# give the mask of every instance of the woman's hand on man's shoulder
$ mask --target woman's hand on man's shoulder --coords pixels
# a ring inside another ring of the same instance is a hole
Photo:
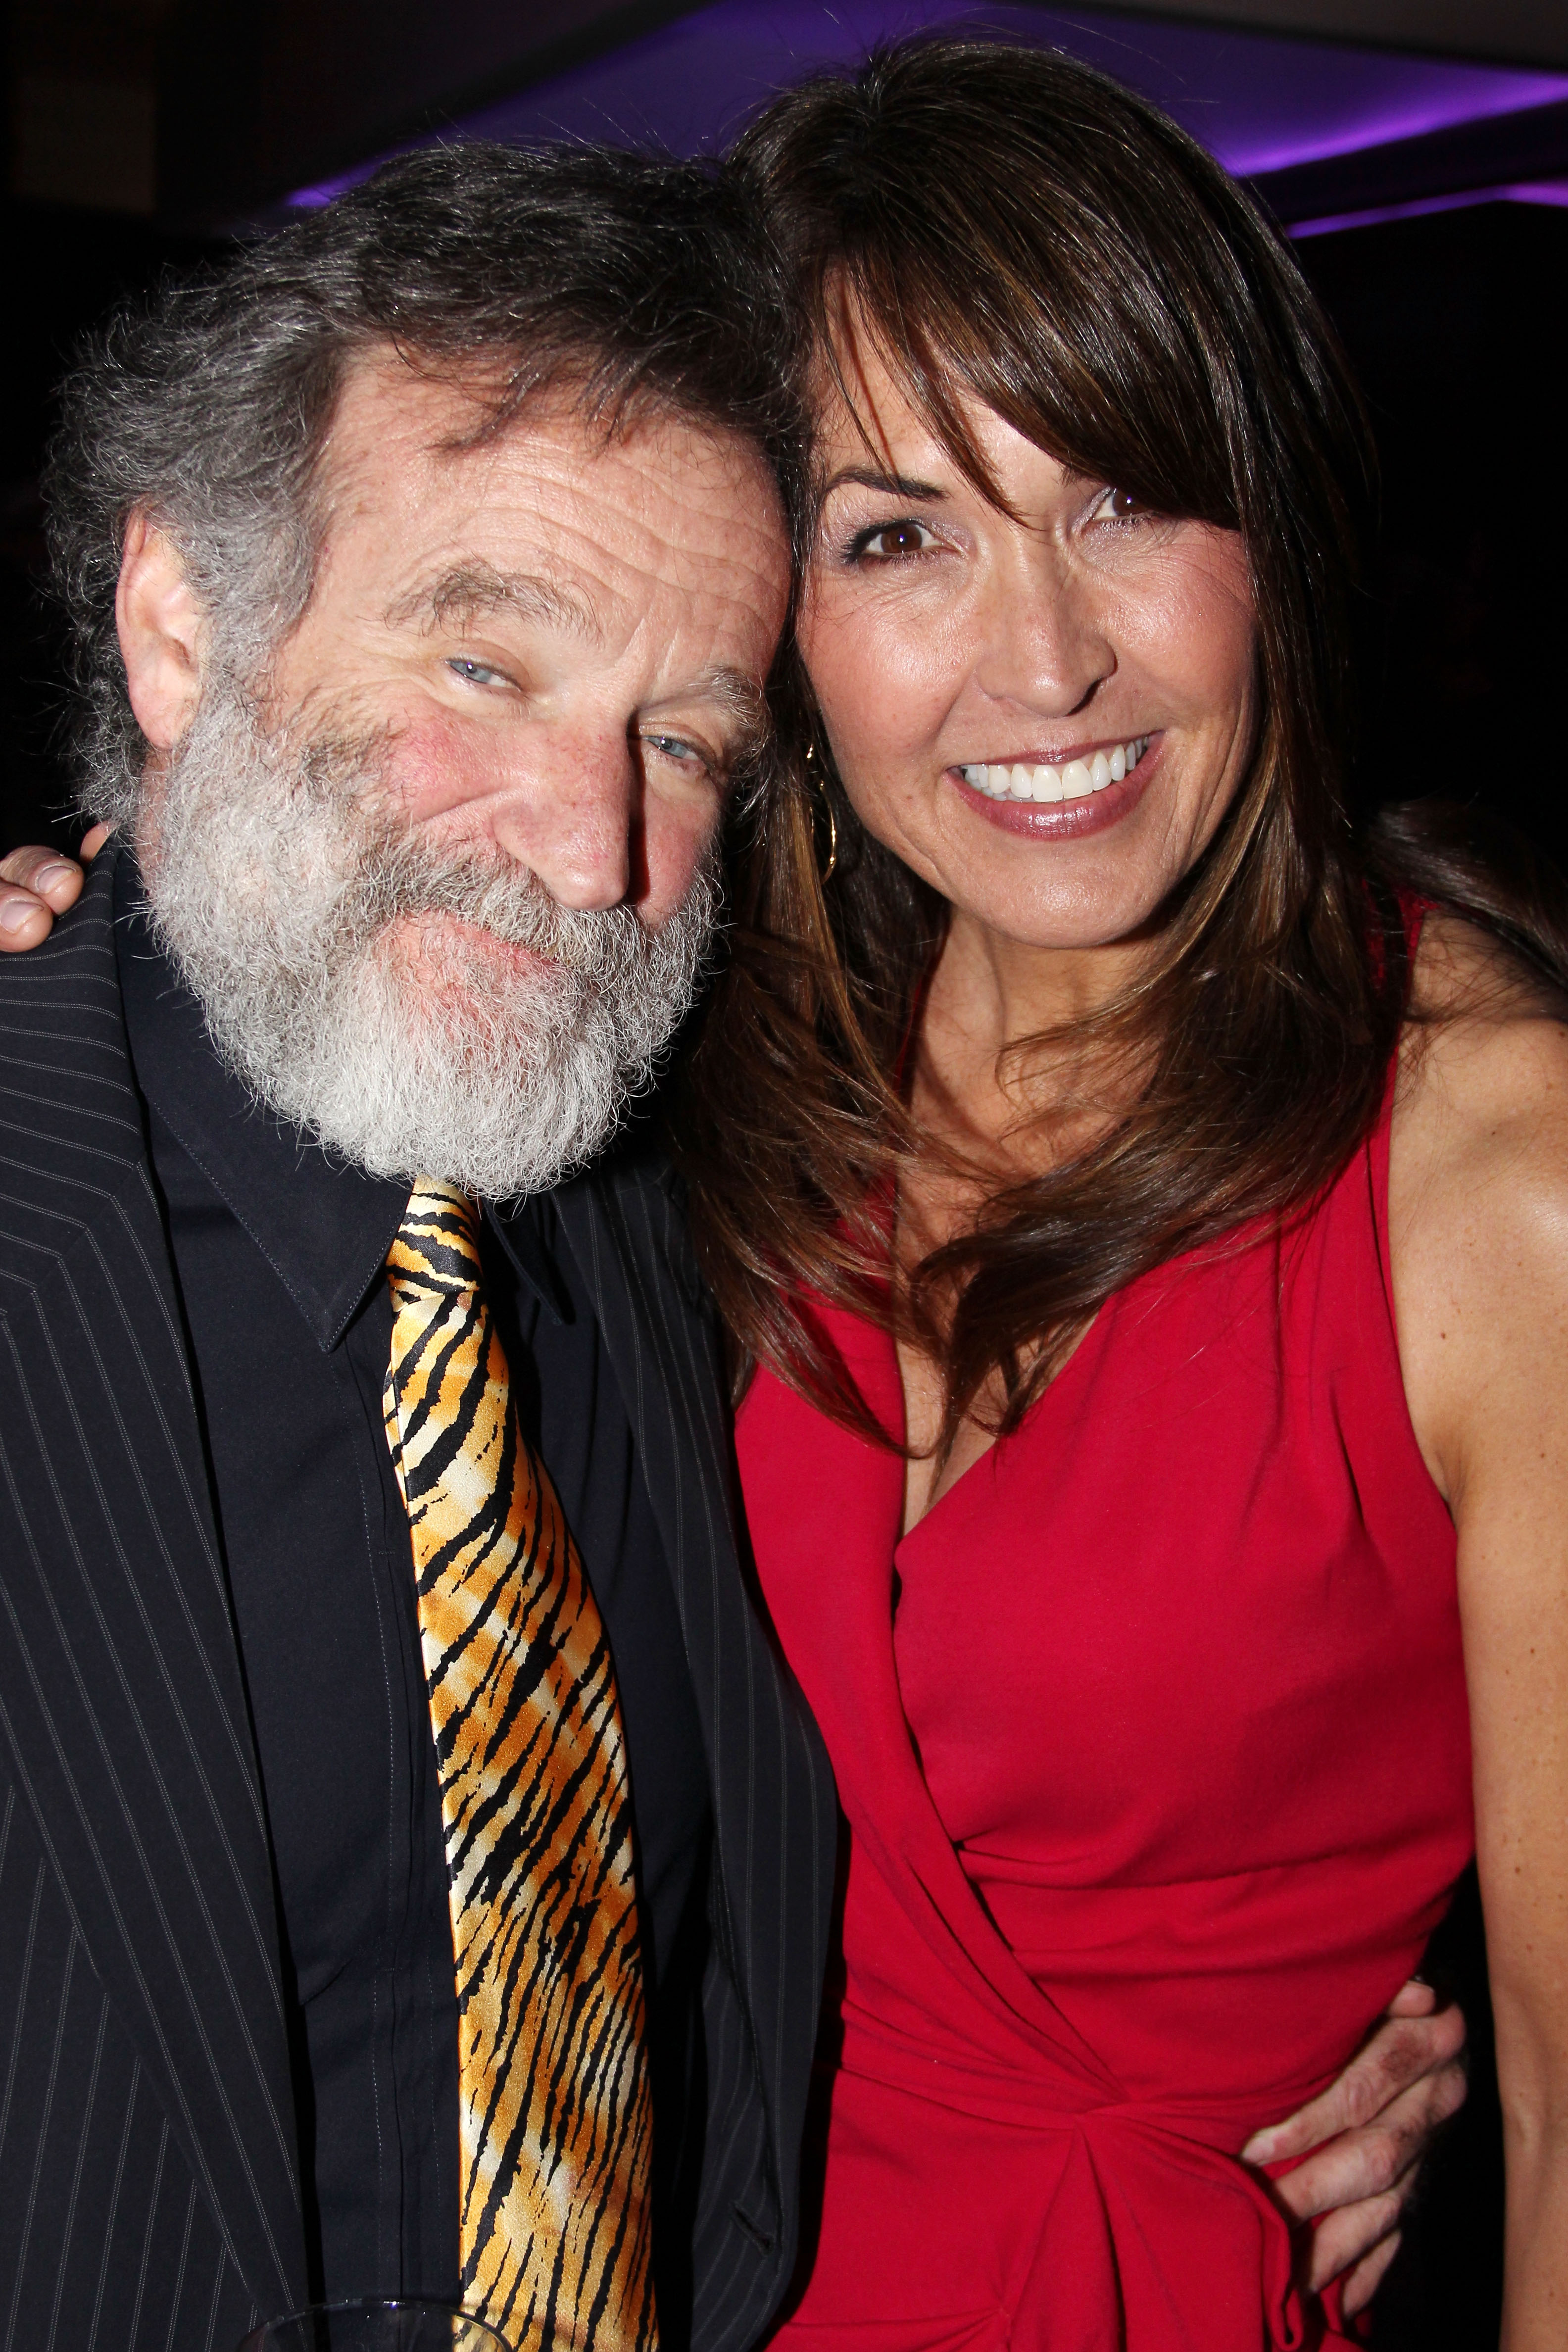
[[[78,899],[84,881],[82,865],[51,848],[36,845],[16,849],[0,861],[0,952],[18,953],[37,946],[49,935],[56,916],[65,913]],[[108,837],[109,827],[98,825],[88,834],[81,845],[82,860],[90,861]]]

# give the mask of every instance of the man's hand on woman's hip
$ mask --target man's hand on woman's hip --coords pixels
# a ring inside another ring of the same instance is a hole
[[[1287,2120],[1253,2137],[1242,2155],[1257,2165],[1301,2158],[1271,2186],[1296,2220],[1314,2223],[1310,2284],[1318,2290],[1344,2274],[1343,2305],[1347,2315],[1365,2306],[1399,2247],[1401,2221],[1436,2134],[1460,2108],[1467,2094],[1465,2020],[1459,2009],[1418,1979],[1405,1985],[1366,2044],[1329,2090]]]

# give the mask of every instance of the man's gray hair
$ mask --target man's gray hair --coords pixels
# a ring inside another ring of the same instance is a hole
[[[531,153],[477,142],[419,152],[390,163],[362,186],[196,280],[168,285],[151,303],[116,315],[68,380],[45,480],[53,583],[70,616],[79,792],[89,814],[119,822],[133,814],[146,748],[129,707],[113,608],[125,528],[139,509],[170,533],[230,673],[253,678],[308,603],[321,537],[320,463],[346,371],[358,356],[393,347],[417,367],[462,379],[483,397],[481,434],[500,428],[536,395],[570,382],[588,417],[611,434],[651,409],[742,436],[767,458],[795,511],[799,444],[795,320],[782,268],[749,202],[722,169],[581,147]]]

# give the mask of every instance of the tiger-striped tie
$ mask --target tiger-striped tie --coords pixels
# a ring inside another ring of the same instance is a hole
[[[510,1398],[508,1365],[482,1292],[474,1204],[446,1183],[418,1182],[387,1262],[395,1326],[384,1403],[389,1444],[409,1520],[446,1840],[459,2016],[460,2217],[463,2296],[523,2352],[618,2352],[658,2344],[650,2257],[649,2184],[652,2124],[626,1757],[614,1672],[604,1626],[549,1474],[521,1435]]]

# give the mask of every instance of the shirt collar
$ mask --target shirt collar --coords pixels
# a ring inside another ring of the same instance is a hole
[[[410,1187],[345,1162],[258,1103],[215,1048],[201,1006],[157,941],[148,918],[135,856],[127,848],[119,854],[115,881],[117,960],[132,1063],[142,1093],[278,1274],[323,1351],[334,1347],[381,1273],[406,1208]],[[486,1213],[518,1274],[557,1320],[571,1320],[570,1301],[525,1201]]]
[[[545,1195],[527,1197],[500,1203],[487,1203],[484,1214],[519,1276],[555,1322],[565,1325],[575,1320],[572,1299],[541,1226],[547,1216],[552,1233],[559,1234],[559,1226]]]

